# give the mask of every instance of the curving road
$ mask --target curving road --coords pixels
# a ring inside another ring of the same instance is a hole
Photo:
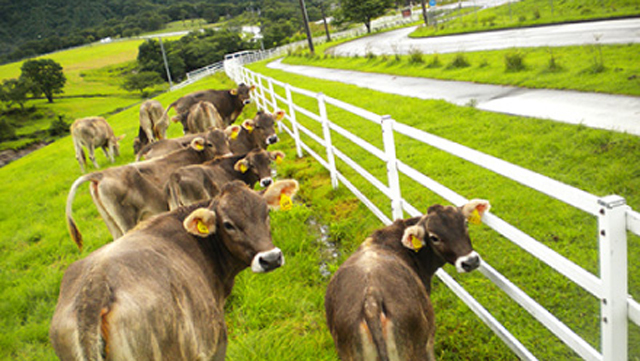
[[[413,49],[417,49],[426,54],[491,50],[520,47],[563,46],[593,44],[615,44],[640,43],[640,19],[622,19],[605,21],[555,25],[540,27],[498,31],[417,39],[408,38],[408,34],[414,31],[416,27],[405,28],[393,31],[373,35],[336,46],[331,50],[335,55],[346,56],[364,56],[368,51],[377,55],[388,54],[406,54]]]

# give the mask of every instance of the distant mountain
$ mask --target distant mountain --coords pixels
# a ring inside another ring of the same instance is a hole
[[[0,56],[8,60],[29,56],[85,43],[109,36],[135,35],[140,32],[160,29],[169,21],[203,18],[211,22],[217,21],[221,16],[230,17],[236,16],[250,8],[260,6],[263,0],[201,0],[197,2],[187,2],[181,0],[0,0]]]

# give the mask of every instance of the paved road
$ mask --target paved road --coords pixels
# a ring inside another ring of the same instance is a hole
[[[608,95],[604,94],[569,91],[533,89],[452,81],[445,81],[423,78],[407,77],[304,66],[295,66],[283,64],[279,60],[268,64],[269,67],[310,77],[341,82],[379,91],[424,99],[442,99],[458,105],[465,105],[472,101],[477,103],[477,108],[490,111],[548,119],[575,124],[582,124],[589,127],[626,132],[640,136],[640,97]]]
[[[557,25],[541,27],[499,31],[417,39],[412,39],[407,36],[416,28],[411,27],[374,35],[348,42],[332,48],[334,54],[343,56],[364,55],[369,51],[377,55],[398,53],[406,54],[413,49],[418,49],[425,54],[436,53],[446,53],[464,51],[492,50],[519,47],[562,46],[592,44],[598,43],[605,44],[613,44],[640,43],[640,19],[625,19],[620,20]]]

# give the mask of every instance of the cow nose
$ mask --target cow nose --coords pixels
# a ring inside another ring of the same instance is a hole
[[[253,272],[258,273],[263,273],[271,271],[275,269],[284,265],[284,258],[282,252],[278,247],[270,251],[258,253],[253,259],[251,268]]]
[[[459,272],[463,273],[470,272],[476,269],[480,266],[481,260],[480,256],[474,251],[464,257],[460,257],[456,262],[456,267]]]
[[[271,182],[273,182],[271,178],[263,178],[260,182],[261,187],[267,187],[273,183]]]
[[[278,141],[279,140],[277,135],[274,135],[267,138],[267,145],[269,145],[277,143]]]

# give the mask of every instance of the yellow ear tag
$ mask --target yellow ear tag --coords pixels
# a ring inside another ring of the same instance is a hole
[[[275,160],[276,162],[276,164],[281,164],[283,160],[283,158],[279,155],[277,155]]]
[[[199,219],[197,222],[196,227],[199,233],[202,234],[208,234],[209,232],[209,230],[207,226],[203,221]]]
[[[237,138],[239,131],[237,130],[233,130],[230,136],[231,139],[234,140]]]
[[[241,173],[246,173],[248,169],[247,165],[244,163],[240,163],[239,168]]]
[[[411,242],[415,252],[418,252],[423,246],[422,241],[419,240],[415,235],[411,235]]]
[[[254,128],[254,127],[250,125],[246,125],[245,128],[249,133],[250,134],[251,134]]]
[[[480,214],[479,213],[477,209],[474,209],[474,210],[471,214],[468,219],[469,222],[473,224],[478,225],[482,223]]]
[[[282,192],[279,203],[280,207],[283,211],[287,211],[291,209],[292,209],[293,205],[291,198],[287,195],[283,193]]]
[[[204,145],[199,143],[196,143],[195,145],[195,149],[200,151],[204,149]]]

